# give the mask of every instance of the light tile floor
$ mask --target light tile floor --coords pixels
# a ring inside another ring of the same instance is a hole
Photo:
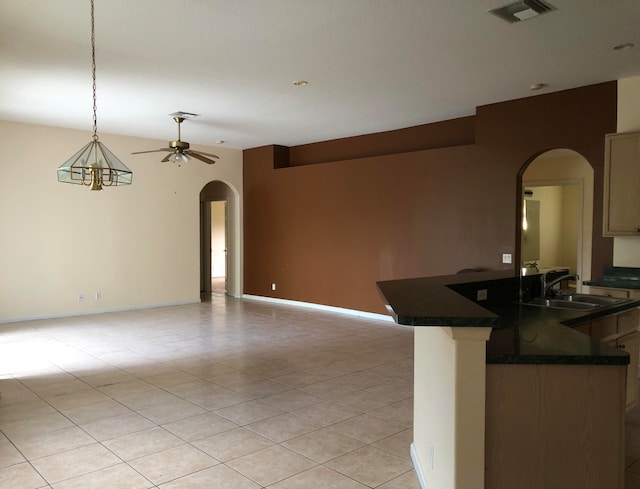
[[[413,331],[390,322],[212,294],[211,300],[200,304],[0,325],[0,489],[104,489],[181,489],[194,488],[249,489],[253,488],[420,489],[408,454],[412,435],[412,405]]]
[[[0,489],[150,489],[249,489],[258,488],[281,489],[420,489],[411,462],[413,331],[381,321],[213,294],[210,303],[0,325]],[[640,406],[627,413],[626,489],[640,489]]]

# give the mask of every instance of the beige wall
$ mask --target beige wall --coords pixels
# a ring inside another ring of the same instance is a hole
[[[491,333],[491,328],[481,327],[416,327],[414,335],[414,418],[412,458],[423,487],[462,489],[482,489],[484,485],[484,469],[486,341]]]
[[[578,260],[578,248],[582,242],[580,237],[582,215],[581,211],[583,204],[580,185],[559,185],[555,186],[528,186],[533,192],[532,200],[539,201],[540,239],[540,251],[537,263],[542,268],[564,266],[569,267],[571,273],[576,273]]]
[[[166,163],[160,165],[161,154],[130,155],[131,152],[167,146],[165,141],[100,134],[100,140],[134,172],[132,185],[93,192],[79,186],[57,183],[56,168],[91,139],[90,132],[0,121],[0,141],[6,150],[10,146],[11,158],[4,158],[0,164],[0,222],[2,233],[0,244],[0,322],[34,318],[200,301],[199,210],[199,193],[209,181],[222,180],[242,195],[242,155],[240,151],[223,148],[202,148],[221,156],[219,162],[211,166],[194,161],[179,167]],[[84,302],[78,302],[78,293],[84,293]],[[97,291],[103,296],[99,301],[94,297]]]
[[[225,212],[226,202],[211,202],[211,259],[212,263],[211,272],[211,277],[223,277],[226,273],[226,262],[225,257],[226,239]]]
[[[540,257],[539,262],[540,266],[544,267],[564,265],[560,247],[562,228],[562,215],[560,211],[562,208],[562,188],[558,186],[548,186],[544,187],[532,187],[535,199],[540,201]]]
[[[617,132],[635,132],[640,131],[640,76],[631,78],[623,79],[618,81],[618,109]],[[640,238],[636,237],[615,237],[614,242],[613,265],[617,266],[640,267]]]
[[[582,243],[582,238],[580,235],[583,203],[582,190],[581,186],[577,185],[567,185],[562,187],[562,229],[559,238],[561,262],[568,263],[571,265],[571,273],[576,273],[579,256],[578,250]],[[589,261],[588,256],[586,261]]]

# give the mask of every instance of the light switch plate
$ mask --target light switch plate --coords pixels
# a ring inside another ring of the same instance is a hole
[[[512,262],[512,254],[511,254],[505,253],[507,254],[502,254],[502,263],[505,264],[511,264]]]

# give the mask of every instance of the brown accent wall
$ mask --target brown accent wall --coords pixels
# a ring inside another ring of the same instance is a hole
[[[371,156],[377,156],[468,144],[472,144],[475,140],[475,117],[464,117],[435,123],[390,131],[346,138],[297,146],[289,149],[290,160],[288,165],[295,166],[334,161],[363,158]]]
[[[375,283],[380,280],[448,274],[467,268],[507,269],[500,261],[502,253],[517,253],[520,176],[531,159],[547,149],[567,147],[583,155],[594,167],[595,187],[593,253],[593,279],[612,261],[612,239],[601,237],[604,134],[616,131],[616,82],[479,107],[476,116],[406,129],[294,147],[271,146],[244,150],[244,293],[288,299],[381,313],[386,312]]]

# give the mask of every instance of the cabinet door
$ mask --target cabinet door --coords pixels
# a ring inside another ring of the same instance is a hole
[[[640,330],[639,329],[640,313],[640,309],[632,309],[619,314],[618,315],[618,321],[617,334],[623,334],[632,332]]]
[[[626,407],[629,408],[635,405],[638,400],[638,367],[640,351],[640,332],[633,332],[633,333],[623,336],[617,339],[617,347],[629,353],[630,357],[630,364],[628,365],[626,383]]]
[[[595,339],[600,339],[616,335],[617,331],[617,315],[611,315],[595,320],[591,321],[591,337]]]
[[[575,326],[572,326],[573,329],[582,333],[588,336],[592,335],[591,334],[591,323],[589,322],[584,322],[586,323],[579,324]]]
[[[640,235],[640,133],[607,134],[605,141],[605,174],[604,197],[603,236],[619,236]]]

